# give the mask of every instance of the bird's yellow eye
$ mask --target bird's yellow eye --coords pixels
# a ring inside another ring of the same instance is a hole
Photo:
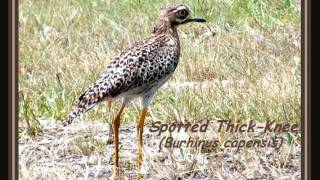
[[[177,17],[181,19],[185,19],[188,15],[188,14],[187,10],[183,9],[181,10],[176,13]]]

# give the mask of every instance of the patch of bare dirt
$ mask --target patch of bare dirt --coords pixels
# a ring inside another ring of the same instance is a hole
[[[301,179],[300,167],[301,149],[300,144],[294,141],[290,143],[285,142],[280,149],[276,150],[272,148],[249,148],[237,150],[233,148],[226,148],[222,147],[214,148],[200,148],[188,147],[168,148],[162,147],[159,152],[159,145],[163,137],[173,136],[176,139],[183,139],[187,141],[188,137],[204,139],[216,139],[223,143],[226,139],[235,139],[240,138],[235,135],[217,134],[215,125],[210,126],[209,130],[205,133],[165,133],[160,136],[153,132],[149,132],[150,126],[146,125],[144,132],[144,144],[143,148],[144,158],[142,169],[143,179]],[[95,123],[75,122],[71,126],[64,128],[59,127],[55,121],[41,121],[42,131],[34,139],[27,136],[23,127],[21,129],[19,144],[19,179],[111,179],[113,170],[113,144],[107,144],[109,129],[107,123]],[[120,162],[122,175],[123,179],[135,179],[136,170],[135,165],[137,154],[136,132],[135,125],[122,125],[120,132]],[[245,134],[243,138],[258,137],[259,134],[251,135]]]

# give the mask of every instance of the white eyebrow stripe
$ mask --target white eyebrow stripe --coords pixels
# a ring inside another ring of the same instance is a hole
[[[183,6],[181,6],[177,8],[174,12],[176,12],[184,9],[187,10],[187,8]]]

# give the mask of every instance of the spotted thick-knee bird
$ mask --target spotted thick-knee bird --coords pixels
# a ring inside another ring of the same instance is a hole
[[[121,100],[122,106],[119,112],[113,121],[114,138],[115,148],[115,175],[119,178],[118,145],[118,137],[120,122],[120,117],[124,109],[130,101],[136,98],[140,98],[142,103],[142,110],[137,125],[138,147],[138,161],[137,165],[139,170],[142,162],[142,138],[144,122],[148,107],[152,98],[157,90],[170,78],[178,65],[180,53],[180,44],[177,30],[177,26],[191,22],[207,22],[202,18],[192,18],[190,10],[186,5],[179,5],[169,5],[161,9],[152,32],[150,36],[132,46],[113,58],[110,64],[102,74],[100,78],[79,97],[74,109],[63,123],[65,125],[71,124],[74,119],[83,113],[87,111],[103,100],[109,101],[119,99]]]

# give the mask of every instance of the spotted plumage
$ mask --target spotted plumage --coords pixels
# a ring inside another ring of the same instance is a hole
[[[143,110],[137,127],[140,134],[141,144],[142,146],[142,131],[145,113],[154,94],[171,76],[175,70],[179,62],[180,50],[179,35],[178,37],[177,26],[190,22],[206,22],[201,18],[191,18],[190,9],[184,5],[169,5],[160,10],[155,26],[150,36],[125,50],[119,55],[114,57],[110,64],[95,83],[91,86],[79,97],[74,109],[63,123],[65,125],[70,124],[77,117],[90,109],[103,100],[107,100],[122,99],[122,107],[119,113],[113,122],[115,131],[115,138],[117,138],[117,131],[119,127],[120,116],[124,107],[134,98],[140,97],[142,101]],[[115,143],[117,144],[117,139],[115,139]],[[116,154],[117,157],[117,149]]]
[[[176,68],[179,60],[180,49],[178,36],[176,32],[171,33],[173,34],[160,34],[153,33],[150,37],[143,41],[134,45],[133,47],[126,50],[118,56],[114,57],[110,64],[100,78],[79,97],[74,111],[70,115],[66,123],[70,124],[74,118],[88,110],[103,99],[113,99],[119,97],[123,98],[123,101],[128,101],[135,97],[144,97],[146,94],[153,95],[155,90],[163,84],[170,76]]]

